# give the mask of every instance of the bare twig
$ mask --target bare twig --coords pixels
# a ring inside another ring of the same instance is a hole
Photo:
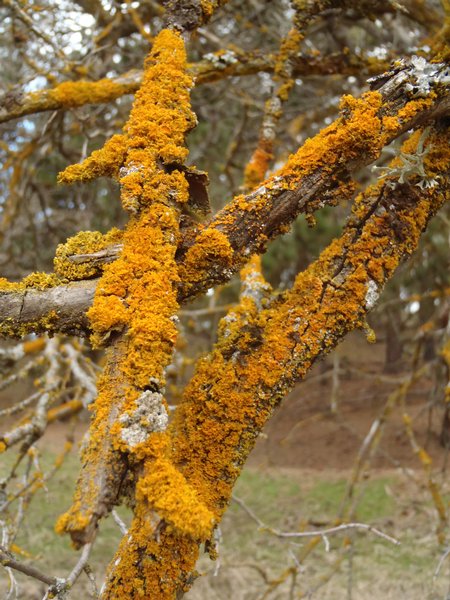
[[[0,562],[4,567],[8,567],[20,572],[28,576],[38,580],[50,586],[51,586],[57,583],[57,579],[55,577],[51,577],[42,572],[38,569],[32,566],[24,564],[24,563],[14,558],[10,552],[9,552],[0,545]]]
[[[329,535],[355,529],[363,530],[374,534],[395,545],[399,545],[401,542],[371,525],[362,523],[345,523],[329,528],[322,530],[318,530],[306,532],[283,532],[267,525],[256,515],[252,509],[247,506],[243,500],[233,495],[232,499],[257,523],[261,531],[268,533],[282,539],[313,538],[319,536],[322,538],[327,548],[329,548],[327,537]]]

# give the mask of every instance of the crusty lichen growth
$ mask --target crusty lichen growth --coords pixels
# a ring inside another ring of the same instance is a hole
[[[225,317],[220,329],[229,333],[223,336],[210,357],[202,361],[184,396],[184,402],[172,428],[174,439],[174,455],[189,482],[201,493],[207,506],[215,511],[218,519],[228,503],[234,482],[258,434],[274,406],[291,385],[304,375],[316,358],[333,347],[346,332],[362,325],[368,308],[365,302],[369,282],[377,286],[379,292],[401,261],[415,249],[429,219],[445,200],[448,193],[448,179],[444,188],[421,191],[411,186],[393,191],[379,183],[356,200],[354,211],[341,238],[333,242],[315,263],[297,278],[291,291],[256,314],[243,329],[241,321],[232,322]],[[426,159],[428,173],[432,172],[437,164],[449,163],[450,155],[449,137],[439,132],[430,139],[431,149]],[[231,354],[227,340],[229,335],[236,337]],[[418,141],[415,135],[404,150],[408,150]]]
[[[418,109],[415,104],[427,100],[414,100],[407,104],[401,118],[383,115],[384,105],[380,92],[368,92],[359,99],[345,95],[341,101],[341,115],[339,119],[303,144],[295,154],[291,155],[285,165],[264,181],[251,193],[239,195],[217,215],[212,226],[206,228],[200,233],[205,250],[203,254],[214,256],[214,230],[221,233],[220,252],[215,253],[217,272],[233,272],[248,260],[249,255],[256,251],[261,252],[269,239],[264,229],[258,225],[266,222],[283,192],[294,192],[303,188],[307,192],[319,179],[322,193],[310,194],[302,211],[311,213],[326,204],[332,205],[353,195],[355,190],[354,182],[347,180],[351,164],[366,164],[378,158],[383,147],[398,134],[404,125],[404,119],[408,119]],[[186,253],[186,268],[181,268],[183,292],[188,296],[196,281],[207,280],[212,284],[216,281],[213,273],[203,269],[211,263],[205,259],[201,265],[194,257],[198,250],[193,246]],[[245,186],[254,185],[266,169],[269,161],[267,146],[260,145],[255,161],[251,160],[246,175]],[[249,243],[250,248],[240,253],[234,251],[232,240],[244,234],[240,231],[236,232],[241,223],[250,221],[254,228],[254,233]],[[272,238],[286,230],[286,225],[281,224],[272,228],[270,232]],[[241,217],[247,213],[246,221]],[[230,244],[226,249],[227,238]],[[205,243],[209,238],[210,244]]]
[[[307,140],[296,154],[290,156],[287,162],[275,175],[283,179],[282,185],[284,189],[289,189],[301,178],[306,176],[319,166],[331,173],[337,164],[343,161],[347,162],[358,157],[363,152],[370,158],[375,159],[386,142],[387,136],[383,126],[383,120],[379,113],[382,106],[382,96],[377,92],[367,92],[359,100],[349,95],[343,96],[340,103],[341,117],[328,127],[321,131],[319,135]]]
[[[86,279],[94,276],[98,276],[101,268],[97,262],[88,260],[84,261],[79,260],[80,256],[93,254],[109,248],[110,246],[121,243],[123,234],[119,229],[113,228],[107,234],[102,234],[97,231],[82,231],[70,238],[63,244],[58,244],[55,254],[54,263],[54,272],[62,279],[70,281]]]
[[[195,240],[195,244],[188,249],[184,261],[179,267],[179,273],[182,281],[188,281],[191,285],[200,280],[204,277],[205,272],[209,272],[215,265],[223,271],[232,266],[233,258],[233,250],[227,237],[219,229],[209,229],[201,232]]]
[[[4,278],[0,278],[0,292],[20,292],[29,289],[43,290],[61,284],[61,279],[55,274],[51,273],[35,272],[25,277],[19,282],[11,282]]]
[[[107,103],[126,94],[134,91],[135,87],[135,83],[129,84],[119,83],[106,78],[95,82],[83,81],[70,81],[61,83],[47,93],[51,100],[56,100],[61,106],[69,108],[81,106],[89,103],[94,104]]]
[[[88,312],[93,332],[92,343],[98,346],[118,335],[117,352],[111,349],[105,370],[98,383],[98,397],[95,403],[89,443],[84,453],[84,461],[89,462],[91,474],[100,460],[114,461],[120,453],[127,453],[130,464],[145,460],[145,472],[138,482],[136,494],[138,519],[143,505],[156,511],[183,534],[202,538],[213,528],[213,514],[199,502],[195,492],[167,459],[170,439],[160,428],[161,420],[142,414],[151,404],[161,417],[165,403],[161,395],[164,385],[164,370],[171,359],[177,336],[176,317],[177,310],[176,285],[179,279],[175,253],[179,239],[179,222],[182,204],[188,200],[188,184],[181,166],[188,152],[185,146],[185,136],[195,123],[195,117],[190,108],[189,93],[193,81],[186,74],[186,55],[181,35],[164,29],[157,37],[146,63],[142,86],[138,93],[122,137],[126,142],[123,163],[119,170],[122,204],[132,215],[122,238],[123,249],[118,260],[105,266],[92,306]],[[71,532],[76,541],[91,524],[95,512],[78,489],[73,507],[58,523],[58,530]],[[162,402],[156,409],[153,402],[146,402],[151,389]],[[83,169],[92,169],[89,159],[79,167],[81,179]],[[104,448],[104,439],[111,439],[110,448]],[[88,505],[88,510],[83,510],[83,502]],[[122,557],[122,566],[126,564],[126,557]]]
[[[126,155],[127,143],[127,138],[123,135],[114,135],[104,144],[103,148],[95,151],[81,163],[68,166],[65,170],[58,175],[58,182],[68,184],[79,182],[85,182],[93,180],[103,176],[116,178],[123,163]]]
[[[184,477],[177,468],[166,459],[158,459],[152,463],[148,472],[137,482],[136,499],[139,503],[148,503],[168,525],[173,527],[179,533],[201,540],[207,539],[211,533],[214,522],[214,514],[200,502],[195,490],[186,482]]]
[[[439,187],[424,191],[409,183],[394,190],[380,182],[358,197],[342,237],[334,241],[306,271],[298,275],[292,289],[275,299],[258,304],[244,285],[241,302],[249,311],[234,309],[221,323],[218,343],[210,355],[199,362],[193,378],[185,390],[182,403],[169,427],[172,466],[176,466],[218,522],[229,504],[233,486],[258,435],[276,405],[295,382],[302,378],[317,358],[332,349],[348,331],[363,326],[369,307],[366,302],[368,287],[376,288],[379,293],[400,262],[414,250],[429,219],[449,196],[447,173]],[[108,583],[106,598],[136,598],[149,596],[160,599],[175,598],[176,592],[187,589],[188,569],[193,570],[199,540],[184,536],[171,527],[158,529],[141,512],[132,525],[129,538],[124,538]],[[430,137],[430,151],[425,159],[427,172],[431,174],[437,165],[449,164],[450,154],[449,136],[440,132]],[[245,283],[266,293],[257,263],[253,262],[242,274]],[[135,563],[144,566],[138,592],[132,589],[130,578]],[[419,139],[415,134],[403,150],[411,151]]]
[[[191,77],[186,72],[186,57],[180,54],[180,39],[177,34],[164,29],[158,36],[146,61],[142,84],[136,95],[131,113],[122,135],[113,136],[101,150],[96,151],[80,164],[69,167],[59,175],[59,180],[64,183],[89,180],[102,175],[115,176],[123,187],[121,197],[124,208],[132,213],[138,211],[141,204],[148,204],[170,194],[172,202],[182,203],[187,201],[184,176],[180,171],[164,172],[160,166],[181,164],[189,154],[184,143],[185,135],[196,123],[196,117],[190,109],[189,91],[193,84]]]

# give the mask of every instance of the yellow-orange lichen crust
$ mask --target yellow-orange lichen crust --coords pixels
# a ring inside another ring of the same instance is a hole
[[[122,239],[123,251],[118,259],[105,267],[91,308],[88,313],[93,332],[92,341],[95,346],[113,340],[109,350],[105,370],[99,381],[89,443],[83,454],[85,469],[84,481],[79,482],[73,507],[58,523],[58,531],[70,531],[75,540],[80,539],[95,517],[97,482],[109,471],[114,479],[115,453],[127,452],[129,462],[148,460],[145,475],[139,482],[138,493],[146,497],[146,505],[157,507],[169,523],[183,525],[182,531],[196,535],[212,528],[212,515],[199,505],[194,491],[184,485],[185,511],[202,515],[200,519],[185,519],[183,524],[179,521],[180,501],[174,501],[176,491],[168,485],[157,485],[164,474],[154,472],[150,466],[153,461],[170,468],[164,457],[169,439],[163,432],[150,436],[151,430],[144,416],[134,417],[152,388],[163,407],[164,369],[170,361],[177,335],[175,316],[178,309],[175,287],[179,279],[175,256],[179,235],[179,220],[182,203],[188,201],[188,184],[182,171],[176,168],[186,158],[185,137],[196,121],[190,108],[189,91],[193,81],[186,74],[186,57],[183,40],[177,32],[164,30],[157,36],[146,63],[142,86],[138,93],[121,141],[126,140],[125,157],[119,171],[122,204],[132,214]],[[92,169],[89,160],[79,166],[81,178],[83,168]],[[126,428],[131,421],[135,428]],[[96,469],[102,476],[96,478]],[[165,476],[166,482],[174,478]],[[109,165],[107,155],[104,164]]]
[[[401,260],[414,250],[429,219],[448,197],[448,166],[450,162],[449,136],[440,132],[429,139],[430,151],[426,158],[426,170],[431,175],[438,173],[447,178],[446,185],[422,191],[412,185],[400,186],[396,189],[384,188],[385,200],[375,213],[376,201],[385,184],[381,182],[357,198],[353,213],[341,238],[333,242],[309,268],[298,276],[292,289],[242,328],[242,322],[226,319],[220,327],[228,329],[209,358],[201,362],[185,393],[184,402],[173,426],[174,438],[174,455],[190,484],[194,486],[218,520],[228,502],[235,479],[259,432],[279,398],[294,381],[302,378],[318,355],[329,350],[348,331],[363,324],[364,316],[371,306],[373,291],[378,294]],[[406,152],[413,152],[420,136],[419,131],[403,146]],[[227,341],[231,335],[235,338],[232,356]],[[388,213],[393,203],[395,215]]]
[[[36,290],[42,290],[57,286],[61,283],[61,279],[56,274],[40,272],[35,272],[25,277],[19,282],[11,282],[4,278],[0,278],[0,292],[21,292],[32,288]]]
[[[272,190],[295,190],[301,180],[320,169],[331,175],[337,166],[359,158],[361,153],[375,159],[386,142],[387,132],[384,127],[383,121],[379,114],[382,104],[382,96],[377,92],[367,92],[360,100],[348,95],[342,97],[340,106],[342,117],[326,128],[313,138],[308,138],[295,154],[291,155],[285,165],[260,185],[270,194]],[[266,198],[263,194],[255,201],[249,202],[245,200],[244,196],[238,197],[234,201],[238,210],[245,210],[256,212],[264,206]],[[253,184],[256,179],[255,175],[249,171],[248,175]],[[389,127],[390,133],[394,128],[394,123],[390,117]],[[257,169],[260,175],[265,164]],[[400,125],[396,119],[396,125],[397,131]],[[251,169],[256,171],[255,165],[251,165]],[[261,155],[258,162],[265,156]]]
[[[278,400],[294,382],[303,376],[317,357],[335,345],[346,332],[360,325],[369,306],[368,290],[371,282],[380,290],[402,259],[413,251],[428,220],[448,196],[448,180],[443,188],[417,192],[410,186],[391,191],[384,187],[385,201],[374,211],[384,183],[380,183],[358,198],[351,218],[341,238],[333,243],[310,268],[298,276],[292,289],[268,308],[250,316],[245,333],[242,328],[242,322],[225,319],[220,328],[227,330],[209,358],[202,361],[186,391],[181,409],[170,430],[173,440],[173,459],[219,520],[229,501],[232,487],[257,436]],[[430,139],[431,149],[426,161],[428,174],[450,161],[449,137],[441,134]],[[235,338],[232,355],[227,342],[230,334]],[[395,216],[385,210],[395,202]],[[154,598],[174,598],[159,591]],[[417,134],[408,144],[414,146],[418,140]],[[180,581],[182,565],[174,581]],[[240,330],[230,333],[234,326]]]
[[[268,140],[260,139],[257,147],[253,153],[250,160],[247,164],[244,171],[244,181],[243,186],[245,190],[250,190],[254,188],[265,178],[270,165],[270,163],[273,158],[273,143]]]
[[[101,149],[95,151],[81,163],[68,166],[67,168],[58,175],[58,183],[72,184],[78,182],[87,182],[102,177],[117,177],[126,155],[127,145],[127,138],[123,135],[114,135],[111,139],[107,141]]]
[[[191,285],[202,280],[204,274],[216,264],[222,269],[226,269],[231,267],[233,259],[233,250],[227,237],[223,233],[216,229],[212,228],[201,232],[196,239],[194,244],[187,252],[184,261],[179,267],[179,273],[182,281],[188,281]]]
[[[107,577],[107,586],[103,593],[104,600],[174,600],[179,592],[189,589],[195,576],[195,568],[199,553],[198,543],[193,541],[191,537],[184,536],[172,530],[155,531],[156,524],[151,521],[144,506],[138,508],[136,516],[129,530],[128,535],[123,538],[114,561],[110,566]],[[133,544],[129,543],[128,538],[133,539]]]
[[[349,165],[356,164],[367,164],[378,158],[383,147],[398,135],[416,114],[430,106],[430,98],[409,101],[396,115],[383,116],[386,110],[379,92],[368,92],[359,99],[345,95],[341,101],[341,117],[318,134],[304,143],[295,154],[291,155],[285,165],[261,183],[253,193],[246,195],[239,195],[217,215],[211,227],[206,227],[202,234],[203,256],[215,255],[215,241],[213,228],[221,232],[224,240],[242,236],[241,226],[242,218],[237,216],[247,213],[245,222],[254,227],[253,249],[261,250],[268,241],[267,235],[258,226],[259,221],[264,223],[271,215],[281,194],[286,191],[295,192],[304,186],[305,192],[318,181],[329,182],[321,186],[321,192],[326,192],[326,198],[320,192],[309,198],[302,212],[312,213],[325,204],[333,205],[344,199],[351,198],[355,190],[354,182],[348,180]],[[247,261],[248,254],[233,251],[231,244],[227,252],[216,253],[216,267],[233,271]],[[182,283],[184,294],[189,295],[191,289],[195,287],[195,282],[211,278],[207,272],[192,268],[191,256],[198,250],[191,249],[187,253],[189,268],[183,272]],[[250,162],[246,176],[246,184],[256,184],[269,161],[264,147]],[[276,235],[286,230],[286,226],[279,226],[272,235]],[[221,247],[225,251],[225,241]],[[194,278],[191,283],[191,272]]]
[[[291,155],[286,163],[274,176],[283,178],[282,186],[286,189],[292,189],[301,179],[320,167],[331,173],[340,162],[346,162],[358,158],[363,151],[370,158],[375,159],[386,143],[387,135],[384,129],[382,119],[379,115],[382,104],[382,96],[377,92],[367,92],[359,100],[349,95],[343,96],[340,105],[342,117],[323,130],[316,136],[307,140],[296,154]]]
[[[126,157],[120,176],[122,190],[121,197],[124,208],[131,210],[132,216],[123,237],[123,250],[118,260],[107,266],[98,287],[94,303],[88,314],[94,333],[94,342],[99,343],[113,331],[124,331],[129,341],[128,354],[121,368],[125,377],[133,382],[133,387],[142,390],[154,379],[162,386],[164,381],[163,369],[170,359],[177,332],[173,317],[178,309],[174,288],[178,280],[178,272],[174,257],[178,241],[178,224],[181,204],[188,200],[188,185],[183,173],[175,168],[168,173],[164,166],[181,164],[188,152],[184,144],[186,134],[196,121],[190,109],[189,92],[192,82],[186,74],[186,57],[183,42],[179,34],[164,29],[156,39],[146,63],[142,86],[138,93],[123,134],[127,141]]]
[[[134,91],[135,87],[134,83],[129,84],[119,83],[106,78],[94,82],[84,81],[73,81],[63,82],[47,92],[49,99],[57,101],[61,106],[69,108],[81,106],[88,104],[94,104],[107,103],[126,94]]]
[[[317,357],[328,351],[350,330],[363,325],[365,315],[401,260],[414,250],[429,219],[449,196],[448,167],[450,156],[449,134],[440,133],[429,138],[430,151],[425,160],[426,172],[432,175],[444,165],[439,187],[424,190],[414,187],[414,182],[392,188],[380,182],[358,198],[351,216],[341,238],[333,242],[309,268],[298,276],[291,290],[257,310],[251,295],[244,295],[242,300],[250,310],[246,312],[236,309],[221,322],[219,341],[210,355],[199,363],[169,430],[172,463],[181,473],[218,522],[229,502],[233,486],[257,436],[277,403],[295,381],[302,378]],[[172,599],[189,583],[187,558],[193,568],[199,539],[182,536],[171,528],[164,528],[158,544],[154,527],[141,512],[133,523],[130,537],[124,539],[113,563],[105,594],[105,599],[150,597],[160,600]],[[139,582],[141,590],[134,591],[129,583],[135,572],[135,565],[150,556]],[[408,152],[414,149],[420,135],[415,135],[403,149]],[[244,279],[254,276],[249,272],[244,274]]]
[[[200,4],[202,11],[202,21],[207,23],[217,9],[222,6],[226,4],[229,0],[201,0]]]
[[[94,254],[107,249],[111,246],[122,242],[122,233],[118,228],[113,228],[106,234],[102,234],[97,231],[82,231],[70,238],[63,244],[58,244],[55,254],[54,263],[54,272],[63,280],[71,281],[85,279],[90,277],[97,276],[102,269],[104,265],[99,265],[94,261],[80,262],[76,260],[77,256]]]

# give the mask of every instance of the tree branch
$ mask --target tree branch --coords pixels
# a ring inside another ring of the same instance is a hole
[[[325,205],[335,205],[343,198],[352,197],[351,175],[356,170],[378,158],[384,146],[406,131],[450,113],[449,78],[446,74],[447,66],[441,63],[432,64],[416,57],[409,62],[405,61],[393,70],[373,80],[371,85],[378,90],[359,100],[344,96],[342,107],[342,116],[315,137],[307,141],[289,160],[286,165],[250,194],[238,196],[213,218],[210,224],[193,240],[189,238],[182,239],[176,257],[181,272],[181,281],[178,291],[178,302],[185,302],[215,285],[226,281],[255,253],[263,253],[269,240],[285,232],[299,214],[311,213]],[[2,335],[10,337],[22,336],[31,331],[65,332],[80,335],[87,334],[88,328],[85,313],[92,301],[97,281],[93,280],[74,282],[45,290],[0,290],[0,314],[5,321],[1,328]]]
[[[44,583],[49,586],[56,584],[58,580],[54,577],[50,577],[36,568],[30,565],[27,565],[15,559],[10,553],[0,546],[0,564],[6,568],[10,568],[18,571],[30,577],[32,577]]]
[[[448,167],[439,177],[439,186],[420,191],[417,178],[403,184],[381,181],[356,199],[353,212],[340,239],[334,241],[306,271],[298,275],[292,288],[266,308],[258,311],[238,310],[224,318],[219,327],[219,341],[209,356],[199,364],[169,427],[173,449],[171,460],[219,521],[228,505],[236,479],[261,430],[275,407],[298,380],[302,379],[318,357],[328,353],[351,330],[363,326],[366,315],[374,306],[384,286],[400,263],[414,251],[429,220],[448,197],[450,190]],[[150,594],[155,597],[180,598],[192,584],[199,544],[206,539],[190,538],[158,521],[152,510],[152,497],[147,498],[147,508],[136,515],[110,566],[103,600],[110,600],[122,595],[131,599]],[[427,175],[435,177],[437,164],[450,164],[449,130],[436,133],[430,141],[430,151],[427,161]],[[415,134],[404,151],[413,151],[419,136]],[[138,577],[140,582],[138,591],[131,583]],[[170,565],[170,578],[167,578],[166,565]],[[146,484],[138,481],[138,489]],[[159,560],[146,560],[150,556]]]
[[[110,102],[126,94],[133,94],[140,88],[143,71],[134,69],[114,78],[106,78],[96,81],[64,82],[53,88],[32,92],[12,91],[0,96],[0,123],[32,114],[54,110],[65,110],[90,104],[101,104]],[[206,55],[202,60],[189,66],[189,70],[197,85],[214,82],[225,78],[247,76],[262,72],[273,73],[276,60],[274,55],[257,52],[246,53],[229,50],[222,50]],[[300,55],[293,60],[293,76],[328,75],[332,74],[355,75],[379,73],[386,65],[386,61],[367,61],[363,58],[343,53],[338,53],[323,57]]]

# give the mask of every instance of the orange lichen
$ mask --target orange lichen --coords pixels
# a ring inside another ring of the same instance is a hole
[[[271,205],[268,201],[272,196],[277,197],[282,191],[295,191],[307,177],[321,170],[323,178],[328,174],[333,175],[339,166],[353,161],[368,161],[369,157],[373,159],[378,157],[387,140],[392,138],[392,122],[389,122],[389,133],[383,129],[383,121],[379,114],[382,107],[382,96],[377,92],[368,92],[360,99],[356,99],[351,96],[344,96],[341,102],[342,117],[336,121],[313,138],[308,139],[295,154],[291,155],[285,165],[260,184],[257,194],[246,197],[242,195],[235,198],[233,202],[215,221],[216,226],[227,229],[229,222],[233,220],[232,213],[246,211],[262,217]],[[354,187],[344,182],[344,185],[337,185],[335,194],[328,199],[328,203],[336,202],[347,195],[353,193]],[[321,198],[319,196],[311,202],[311,209],[320,205]],[[335,183],[342,183],[338,179]]]
[[[63,244],[58,244],[55,254],[54,263],[54,272],[63,279],[71,281],[84,279],[99,275],[104,265],[95,260],[95,256],[90,262],[87,257],[85,261],[79,261],[80,255],[90,255],[107,249],[115,244],[121,243],[123,233],[118,228],[112,228],[106,235],[96,231],[82,231],[70,238]]]
[[[112,600],[126,600],[151,598],[156,600],[173,599],[180,591],[187,591],[191,585],[199,552],[198,543],[191,538],[168,530],[155,531],[156,524],[149,519],[147,513],[139,507],[137,516],[130,528],[128,534],[133,541],[131,546],[128,541],[128,536],[124,537],[119,547],[115,560],[111,563],[104,592],[105,599]]]
[[[337,163],[359,157],[362,151],[375,159],[387,140],[382,128],[382,121],[378,114],[382,104],[382,96],[377,92],[368,92],[359,99],[349,96],[344,96],[341,100],[342,117],[313,138],[308,139],[296,154],[290,156],[287,162],[274,176],[283,178],[283,189],[290,189],[297,185],[299,180],[320,167],[331,173]]]
[[[29,340],[23,343],[23,350],[25,354],[29,354],[41,351],[45,346],[46,344],[46,340],[44,337],[40,337],[33,340]]]
[[[188,281],[191,285],[197,281],[200,281],[211,266],[217,263],[224,269],[232,265],[232,261],[234,252],[227,237],[222,232],[217,229],[210,230],[201,232],[197,238],[195,243],[187,252],[183,264],[179,266],[180,277],[182,281]]]
[[[265,177],[273,157],[272,148],[272,144],[264,144],[260,143],[254,152],[244,171],[244,189],[249,190],[257,186]]]
[[[55,526],[55,533],[62,534],[72,529],[74,524],[73,523],[72,514],[66,513],[61,516],[57,519]],[[80,511],[77,514],[77,527],[81,530],[85,529],[89,524],[89,518],[87,515],[83,515]]]
[[[0,325],[0,335],[11,338],[22,338],[31,333],[41,334],[45,333],[51,335],[58,331],[59,315],[54,309],[38,319],[23,321],[12,318],[3,319]],[[8,282],[5,289],[6,292],[16,292],[24,294],[28,288],[21,287],[21,283],[17,284],[12,284]],[[2,285],[0,282],[0,295],[2,291]],[[29,287],[34,288],[34,286]]]
[[[183,139],[193,121],[189,106],[184,50],[180,36],[164,30],[157,38],[147,64],[144,82],[125,130],[127,150],[120,176],[123,206],[133,214],[123,237],[123,252],[118,260],[105,268],[90,315],[96,343],[100,343],[115,329],[121,330],[110,350],[104,374],[100,377],[89,446],[84,453],[84,461],[95,465],[109,435],[113,438],[106,451],[109,468],[114,469],[114,453],[127,453],[127,464],[144,463],[142,476],[136,481],[136,502],[134,520],[111,566],[104,598],[170,598],[189,585],[200,541],[206,541],[230,500],[232,487],[253,444],[279,398],[310,368],[316,358],[335,345],[349,329],[363,326],[366,312],[401,259],[414,248],[427,221],[443,200],[438,190],[430,190],[411,202],[400,190],[381,189],[380,183],[359,199],[345,231],[308,270],[298,276],[292,289],[271,302],[259,304],[252,295],[242,293],[242,306],[226,316],[220,327],[220,340],[209,357],[201,361],[168,431],[150,432],[135,444],[124,434],[125,424],[138,414],[139,401],[151,394],[162,395],[164,368],[170,360],[176,337],[174,318],[177,307],[175,286],[179,276],[195,283],[215,264],[225,269],[233,265],[234,253],[227,236],[219,228],[202,231],[187,252],[179,275],[175,261],[180,207],[187,199],[187,184],[181,169],[176,168],[186,156]],[[343,98],[341,120],[304,146],[266,187],[293,189],[304,176],[357,158],[363,152],[374,158],[388,138],[380,116],[381,96],[373,91],[359,100]],[[92,525],[91,505],[84,512],[79,491],[73,510],[60,520],[58,530],[81,531]],[[395,204],[390,216],[380,199]],[[440,150],[440,160],[448,159],[449,148]],[[248,281],[253,274],[247,270],[242,277]],[[144,416],[136,426],[148,426]],[[388,122],[389,136],[396,124]]]
[[[432,106],[434,97],[434,92],[431,92],[427,98],[422,98],[410,101],[403,107],[398,111],[397,116],[400,122],[409,120],[421,112]]]
[[[201,3],[202,15],[202,21],[207,23],[212,16],[217,8],[227,3],[229,0],[201,0],[200,5]]]
[[[429,218],[445,200],[445,194],[435,189],[424,192],[413,201],[400,190],[383,190],[388,194],[379,211],[373,212],[374,203],[380,196],[381,184],[377,184],[358,199],[352,216],[341,238],[334,241],[306,271],[298,276],[292,290],[259,313],[250,313],[247,320],[225,317],[220,327],[222,336],[209,358],[200,362],[195,375],[185,391],[184,400],[171,428],[174,460],[218,520],[227,505],[235,479],[262,426],[279,398],[294,381],[303,376],[317,357],[330,349],[350,329],[364,326],[364,315],[374,302],[369,292],[373,287],[377,294],[403,258],[415,248]],[[448,136],[434,135],[430,141],[430,160],[449,161],[450,155]],[[393,201],[395,208],[395,216],[386,210]],[[229,348],[228,339],[234,337],[233,349]]]
[[[19,282],[11,282],[4,278],[0,278],[0,292],[22,292],[28,289],[42,290],[57,286],[61,283],[61,279],[55,274],[51,273],[35,272],[25,277]]]
[[[63,106],[70,108],[81,106],[89,103],[94,104],[107,103],[126,94],[132,93],[135,89],[135,84],[125,84],[116,82],[106,78],[95,82],[83,81],[70,81],[62,83],[47,92],[49,98],[56,101]]]
[[[117,177],[126,155],[127,145],[127,141],[125,135],[114,135],[111,139],[107,141],[101,149],[95,151],[81,163],[68,166],[67,168],[58,175],[58,183],[72,184],[76,182],[85,182],[90,181],[102,176]]]
[[[142,86],[137,95],[123,137],[126,143],[123,162],[119,172],[122,205],[133,214],[122,238],[122,252],[116,261],[105,266],[92,306],[88,313],[93,332],[92,343],[100,346],[114,330],[121,335],[110,350],[104,372],[99,380],[89,445],[84,453],[84,460],[90,462],[90,474],[99,460],[114,461],[113,453],[119,451],[128,453],[130,462],[146,460],[145,475],[139,482],[140,500],[145,496],[146,504],[161,512],[168,522],[195,536],[204,535],[207,528],[211,528],[211,517],[195,498],[195,494],[186,484],[181,488],[183,477],[170,472],[161,488],[163,473],[157,472],[158,466],[165,465],[167,470],[172,468],[165,458],[168,449],[168,438],[162,434],[150,436],[149,424],[139,411],[154,389],[157,397],[161,397],[161,411],[165,408],[161,394],[164,384],[164,368],[170,362],[177,336],[175,317],[178,308],[175,286],[179,279],[175,255],[178,242],[181,205],[188,200],[188,184],[181,168],[177,169],[188,154],[183,140],[196,121],[189,104],[189,90],[193,82],[186,74],[186,57],[182,37],[173,31],[163,30],[156,39],[146,63]],[[91,524],[92,515],[85,508],[83,497],[78,487],[73,507],[59,523],[59,528],[71,532],[75,539],[81,538],[84,529]],[[181,521],[176,514],[182,504],[185,508]],[[180,490],[185,492],[176,503],[174,499]],[[106,451],[104,441],[107,437],[111,439]],[[97,494],[94,482],[91,494]]]
[[[213,515],[200,501],[195,491],[186,481],[183,475],[167,459],[159,459],[152,463],[148,474],[139,479],[136,491],[136,501],[141,502],[149,502],[152,508],[157,511],[158,515],[182,534],[201,540],[207,539],[211,534],[214,522]]]
[[[278,98],[282,101],[287,101],[289,93],[295,82],[291,75],[292,69],[290,65],[290,62],[298,51],[299,51],[300,45],[304,37],[296,27],[295,27],[290,30],[288,34],[284,39],[277,54],[274,68],[275,76],[275,81],[281,81],[281,85],[278,87],[277,94]]]
[[[188,154],[184,141],[186,134],[196,123],[196,118],[190,109],[189,91],[193,84],[191,78],[186,72],[186,57],[180,36],[169,30],[163,30],[158,36],[146,61],[141,88],[137,92],[129,120],[125,126],[123,135],[114,136],[101,148],[80,164],[69,167],[58,178],[62,182],[86,181],[101,175],[118,177],[122,188],[121,198],[125,209],[135,213],[140,204],[147,204],[159,198],[166,198],[169,192],[173,195],[172,202],[182,203],[188,200],[187,186],[183,174],[175,170],[171,173],[163,172],[161,165],[181,164]]]

